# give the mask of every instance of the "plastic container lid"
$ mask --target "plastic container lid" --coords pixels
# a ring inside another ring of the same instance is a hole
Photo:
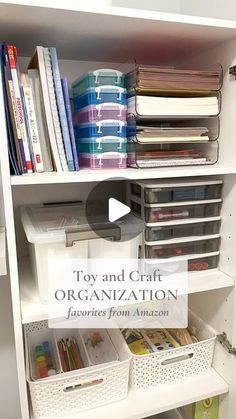
[[[40,205],[26,206],[21,208],[21,218],[28,242],[36,244],[61,243],[65,243],[66,237],[65,231],[75,227],[78,229],[91,231],[90,225],[88,224],[85,212],[85,205],[81,204],[72,204],[70,205]],[[119,227],[121,232],[121,236],[128,235],[138,234],[141,230],[142,221],[136,216],[132,214],[128,214],[125,219],[118,220],[116,223]],[[104,217],[95,214],[94,219],[94,227],[101,222],[104,223]]]

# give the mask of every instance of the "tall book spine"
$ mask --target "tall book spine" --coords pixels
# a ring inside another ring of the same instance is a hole
[[[63,171],[68,171],[68,166],[66,158],[64,146],[61,129],[58,111],[57,107],[55,91],[53,77],[51,61],[49,52],[47,48],[43,48],[43,52],[44,60],[48,90],[51,110],[56,139],[59,155]]]
[[[32,152],[33,153],[34,167],[36,172],[44,172],[44,168],[42,158],[42,154],[40,142],[39,137],[38,127],[36,117],[32,92],[30,85],[29,87],[23,80],[23,88],[25,105],[28,119],[29,130],[31,142]]]
[[[15,55],[15,51],[13,46],[8,44],[7,49],[8,53],[9,61],[12,77],[14,89],[16,105],[18,117],[18,119],[20,126],[20,130],[23,144],[26,163],[27,172],[30,173],[33,171],[30,152],[27,133],[25,119],[24,112],[21,95],[19,81],[16,66]]]
[[[66,112],[63,94],[60,74],[57,57],[56,48],[48,48],[51,60],[52,69],[54,85],[55,89],[56,100],[60,121],[61,128],[65,149],[67,161],[69,171],[73,171],[75,170],[72,151],[70,137]]]
[[[70,102],[68,87],[67,81],[66,77],[61,79],[62,88],[64,99],[65,106],[68,124],[69,131],[70,135],[71,146],[74,160],[75,170],[78,171],[79,169],[78,155],[76,147],[74,132],[72,118]]]
[[[8,142],[8,151],[10,160],[11,168],[15,175],[19,175],[20,173],[20,168],[17,160],[17,156],[15,144],[13,128],[12,126],[9,107],[7,95],[7,89],[4,71],[4,45],[0,43],[0,89],[3,93],[4,106],[5,112],[6,123]]]
[[[52,158],[52,153],[50,147],[50,141],[46,117],[41,85],[40,81],[39,72],[37,69],[28,69],[28,78],[30,87],[31,87],[37,122],[38,131],[42,154],[43,166],[45,172],[49,172],[53,171]]]
[[[9,60],[6,43],[3,43],[4,70],[8,101],[10,114],[13,130],[15,142],[15,146],[16,150],[19,169],[21,173],[27,173],[26,161],[25,156],[19,121],[16,103],[13,80],[9,62]]]

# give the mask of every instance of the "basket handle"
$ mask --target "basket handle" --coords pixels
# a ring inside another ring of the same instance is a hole
[[[192,352],[187,353],[182,355],[178,355],[170,358],[167,358],[161,361],[161,366],[164,366],[172,364],[184,362],[184,361],[192,359],[194,357],[194,353]]]
[[[103,378],[98,378],[96,379],[91,379],[93,380],[83,382],[79,381],[72,383],[71,383],[63,388],[63,392],[68,393],[84,390],[95,386],[100,385],[104,382]]]

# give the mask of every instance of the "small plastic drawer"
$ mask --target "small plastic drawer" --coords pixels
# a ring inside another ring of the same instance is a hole
[[[219,261],[219,255],[213,255],[215,256],[202,257],[194,259],[189,259],[188,262],[188,271],[192,271],[192,272],[196,271],[200,271],[204,270],[213,269],[217,268]]]
[[[193,186],[173,188],[167,188],[162,190],[158,189],[145,189],[145,202],[150,203],[161,203],[173,201],[177,202],[182,201],[187,201],[209,199],[213,199],[220,198],[221,194],[222,184],[218,184],[214,185],[209,185]]]
[[[145,240],[149,242],[154,241],[166,240],[176,238],[185,237],[198,236],[218,234],[220,229],[220,221],[209,221],[207,222],[194,223],[179,225],[146,227],[145,232]]]
[[[221,202],[217,202],[213,203],[210,203],[194,205],[188,205],[168,207],[145,207],[145,221],[148,223],[153,223],[167,221],[185,219],[210,217],[219,216],[221,207]]]
[[[113,136],[126,137],[126,122],[110,119],[109,120],[105,120],[93,123],[87,123],[78,125],[80,126],[75,127],[75,134],[76,138],[85,138],[102,136]]]
[[[197,241],[181,242],[163,245],[150,245],[146,242],[145,249],[145,253],[147,258],[160,258],[160,259],[176,257],[187,255],[199,254],[204,253],[208,253],[218,251],[220,243],[220,238],[211,238],[213,239],[201,240]]]
[[[94,71],[90,71],[81,77],[75,80],[72,84],[72,88],[74,96],[77,96],[84,92],[87,88],[92,87],[96,87],[106,85],[112,85],[122,87],[124,87],[124,75],[120,71],[113,69],[99,69]]]
[[[102,87],[88,88],[81,96],[75,96],[73,101],[74,103],[74,112],[90,105],[98,105],[104,103],[113,103],[122,105],[126,105],[126,89],[121,87],[109,86],[100,86]]]
[[[88,330],[81,330],[81,334],[88,356],[91,365],[97,365],[117,361],[119,360],[119,356],[108,334],[105,329],[90,329]]]
[[[107,153],[94,154],[90,154],[84,153],[80,154],[80,163],[81,167],[95,169],[122,169],[127,167],[127,155],[122,153],[110,152],[105,152]]]
[[[84,138],[79,140],[76,140],[76,145],[78,153],[89,153],[96,154],[100,153],[113,152],[126,153],[126,148],[127,142],[126,138],[105,136],[107,137]]]
[[[126,117],[127,105],[120,105],[112,103],[105,103],[98,105],[90,105],[74,113],[73,118],[74,127],[82,123],[96,122],[108,119],[120,120],[126,122]]]

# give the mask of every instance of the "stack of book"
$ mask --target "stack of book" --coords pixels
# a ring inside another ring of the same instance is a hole
[[[67,83],[66,79],[61,79],[58,63],[56,49],[50,48],[37,47],[28,67],[27,74],[21,74],[18,59],[16,47],[3,42],[0,47],[1,82],[3,87],[10,164],[12,173],[17,175],[31,172],[70,171],[79,170],[78,158],[75,143],[69,96]]]
[[[80,166],[94,169],[117,168],[125,168],[127,164],[127,153],[126,146],[127,142],[126,135],[126,91],[124,88],[124,75],[119,71],[111,69],[99,69],[101,70],[91,71],[74,81],[72,85],[73,94],[74,110],[73,120],[77,150],[80,158]]]
[[[218,156],[218,145],[217,140],[219,133],[220,91],[222,80],[222,71],[221,67],[209,70],[192,70],[135,65],[135,69],[126,75],[126,87],[128,91],[128,127],[129,149],[129,166],[134,167],[149,167],[208,164],[216,163]]]

